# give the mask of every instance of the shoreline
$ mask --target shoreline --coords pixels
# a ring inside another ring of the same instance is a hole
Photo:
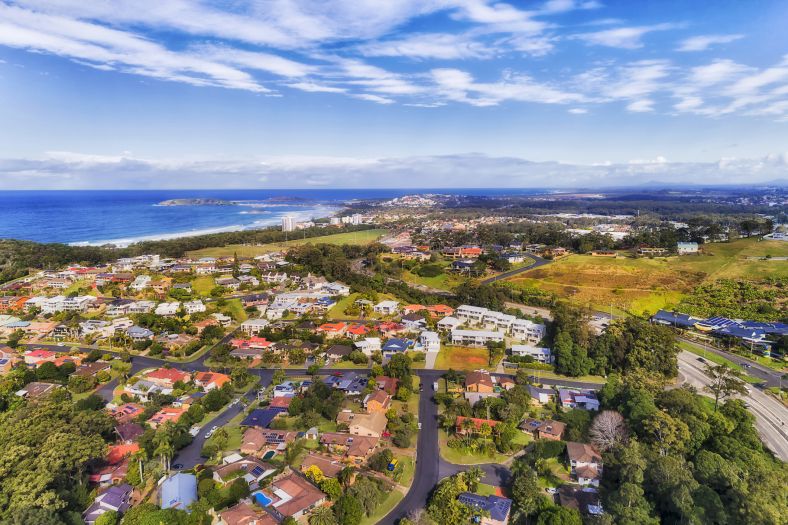
[[[118,248],[125,248],[133,244],[148,241],[160,241],[214,234],[267,228],[281,223],[282,215],[269,217],[245,224],[237,224],[194,230],[166,233],[149,234],[133,237],[102,240],[95,240],[68,242],[62,243],[70,246],[83,247],[112,245]],[[305,211],[286,214],[294,217],[296,221],[301,222],[327,217],[343,209],[343,206],[318,206]],[[256,216],[261,215],[241,212],[239,214]]]

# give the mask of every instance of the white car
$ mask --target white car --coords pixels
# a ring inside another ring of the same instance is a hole
[[[547,493],[552,495],[557,494],[558,490],[556,488],[552,487],[547,487],[545,490]]]
[[[189,431],[189,433],[192,437],[196,437],[199,433],[201,430],[201,428],[202,427],[194,425]]]
[[[420,430],[422,429],[422,425],[420,421],[418,424],[418,429]]]
[[[204,438],[207,439],[209,439],[215,432],[220,427],[216,426],[214,426],[205,434]]]

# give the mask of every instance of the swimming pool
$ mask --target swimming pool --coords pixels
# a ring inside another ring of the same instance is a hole
[[[257,504],[263,507],[270,505],[273,500],[267,496],[262,492],[254,492],[253,496]]]
[[[272,450],[267,451],[262,458],[263,459],[270,459],[276,455],[276,451]]]

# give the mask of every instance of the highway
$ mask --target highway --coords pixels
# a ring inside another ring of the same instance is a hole
[[[755,416],[755,425],[763,441],[772,452],[783,461],[788,461],[788,428],[786,424],[788,420],[788,408],[774,398],[762,392],[756,387],[751,387],[750,392],[745,396],[741,396],[749,406],[749,411]],[[689,352],[683,351],[678,356],[680,374],[685,382],[697,388],[699,392],[706,395],[711,395],[702,391],[704,387],[711,382],[704,372],[705,364],[700,361],[698,356]]]
[[[715,354],[746,368],[747,374],[762,380],[766,383],[766,386],[775,387],[781,384],[780,377],[785,374],[778,371],[762,365],[757,362],[741,356],[721,350],[707,344],[690,340],[677,336],[677,340],[689,345],[691,345],[700,350]]]

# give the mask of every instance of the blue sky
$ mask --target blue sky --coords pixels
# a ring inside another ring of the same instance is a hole
[[[0,188],[273,187],[603,186],[654,181],[716,183],[786,180],[788,161],[788,2],[551,0],[497,2],[493,0],[288,0],[255,1],[119,0],[0,1]]]

